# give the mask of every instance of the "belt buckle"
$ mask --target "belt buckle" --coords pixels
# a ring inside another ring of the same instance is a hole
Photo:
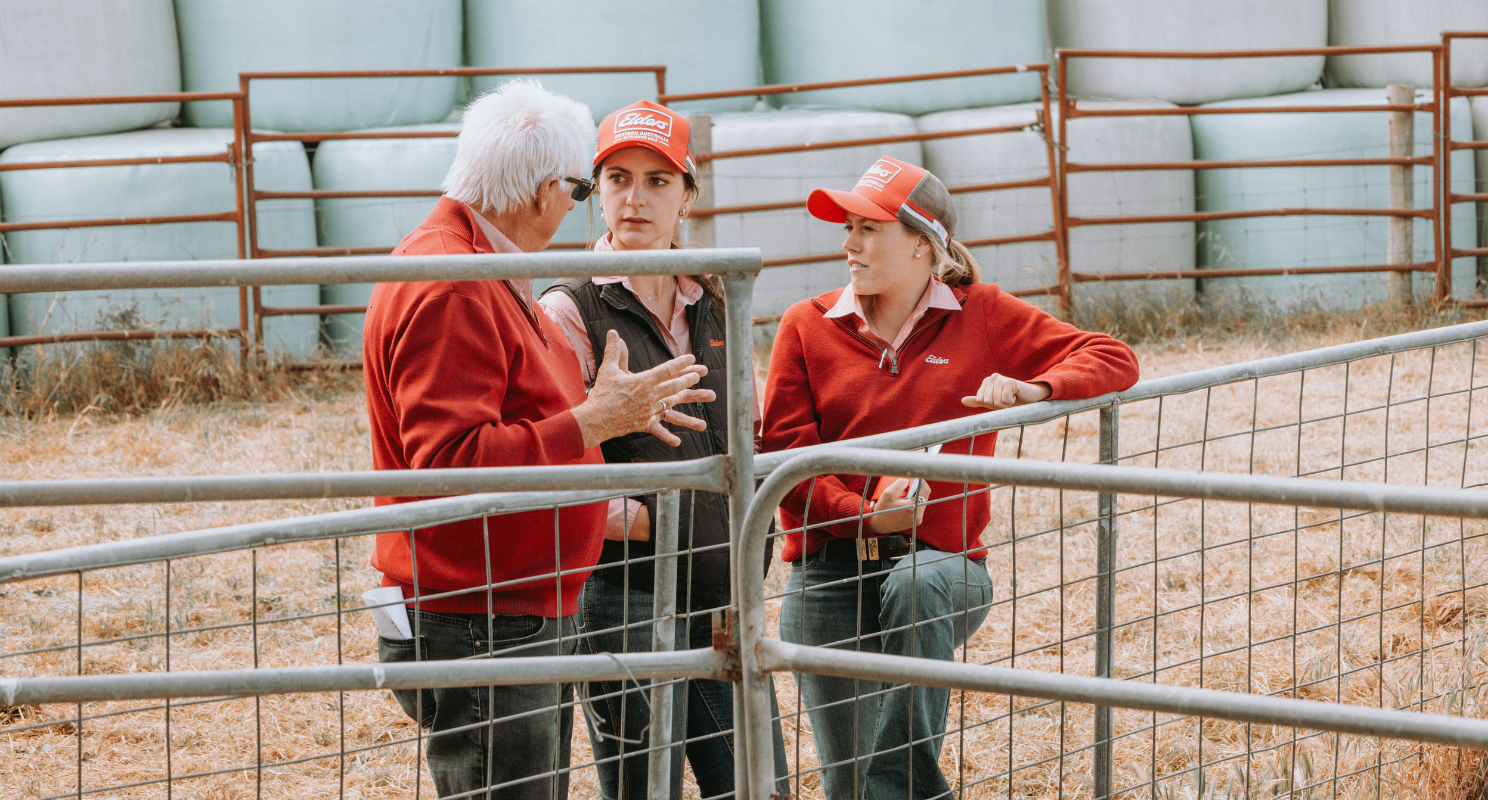
[[[857,554],[860,561],[880,559],[879,548],[879,542],[877,538],[859,538],[857,541]]]

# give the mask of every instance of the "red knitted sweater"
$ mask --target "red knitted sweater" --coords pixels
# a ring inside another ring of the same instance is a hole
[[[364,328],[364,371],[375,469],[404,469],[604,463],[599,447],[585,449],[578,424],[570,410],[586,398],[577,358],[560,329],[535,306],[527,309],[503,280],[377,284],[371,299]],[[606,505],[598,503],[552,511],[531,511],[443,525],[417,530],[417,592],[421,596],[485,585],[492,582],[488,608],[496,613],[565,616],[576,612],[576,596],[600,554]],[[465,205],[444,197],[423,224],[404,239],[393,254],[493,253]],[[400,585],[411,600],[415,593],[414,565],[407,532],[379,534],[371,565],[384,573],[384,586]],[[478,591],[443,599],[419,600],[421,609],[451,613],[487,613],[488,592]],[[420,498],[376,498],[377,506]],[[558,569],[577,571],[555,578]]]
[[[961,397],[975,395],[983,379],[994,372],[1023,381],[1048,383],[1056,400],[1085,398],[1128,388],[1138,379],[1138,363],[1130,347],[1108,336],[1080,330],[989,284],[953,288],[962,310],[930,309],[897,353],[897,375],[881,350],[857,332],[853,318],[825,319],[843,289],[792,305],[781,321],[771,358],[764,407],[763,450],[776,451],[860,437],[978,414],[986,410],[961,405]],[[798,486],[781,504],[786,529],[840,521],[808,532],[804,544],[800,532],[787,534],[781,558],[789,562],[816,551],[831,537],[857,537],[868,522],[859,523],[867,477],[832,474]],[[962,501],[931,503],[915,535],[937,549],[982,557],[981,536],[990,519],[990,502],[983,486],[930,482],[932,500],[973,492]],[[946,443],[942,453],[993,455],[996,434]]]

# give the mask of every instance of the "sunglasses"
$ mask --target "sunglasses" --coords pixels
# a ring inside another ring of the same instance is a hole
[[[585,201],[596,188],[596,182],[582,178],[568,177],[562,179],[575,185],[570,194],[573,200],[578,201]]]

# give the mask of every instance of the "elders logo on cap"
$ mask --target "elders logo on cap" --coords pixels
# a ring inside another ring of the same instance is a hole
[[[863,186],[880,191],[884,191],[886,187],[901,171],[902,167],[886,159],[880,159],[867,171],[856,185]]]
[[[646,139],[664,145],[669,145],[674,123],[673,117],[663,111],[648,109],[639,109],[626,112],[616,118],[614,131],[615,139]]]

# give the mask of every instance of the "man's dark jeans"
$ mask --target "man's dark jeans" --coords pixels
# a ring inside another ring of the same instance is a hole
[[[425,755],[439,796],[464,795],[469,797],[532,800],[562,800],[568,795],[573,689],[572,684],[542,684],[534,685],[407,690],[393,691],[397,701],[407,714],[429,732],[425,739]],[[378,639],[381,663],[497,657],[569,655],[575,653],[579,643],[574,616],[556,619],[524,615],[452,614],[409,610],[416,639],[402,640]],[[415,641],[421,642],[420,653],[415,654]]]

